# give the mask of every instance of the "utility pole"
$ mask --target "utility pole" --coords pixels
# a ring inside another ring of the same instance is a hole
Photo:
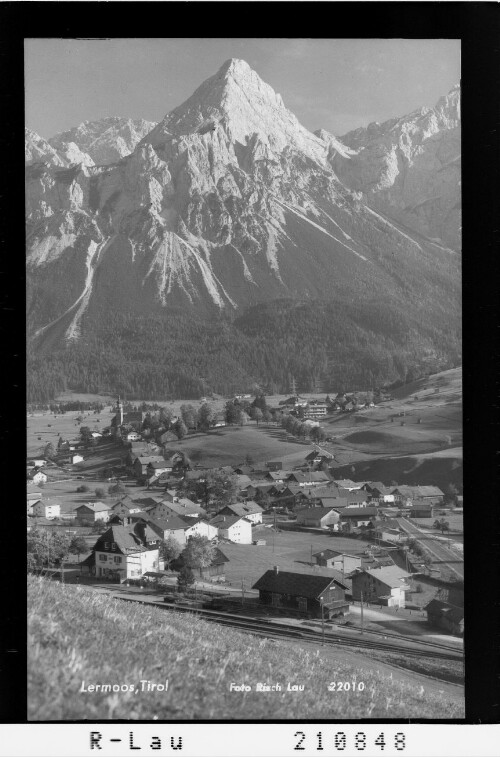
[[[310,562],[312,568],[313,562],[313,548],[311,543],[310,548]]]
[[[363,593],[361,590],[361,634],[363,634]]]
[[[244,603],[244,595],[245,591],[244,584],[244,579],[242,579],[241,584],[242,598],[242,602],[241,600],[242,606]]]
[[[324,646],[325,642],[324,620],[324,598],[320,597],[321,610],[322,630],[322,646]]]

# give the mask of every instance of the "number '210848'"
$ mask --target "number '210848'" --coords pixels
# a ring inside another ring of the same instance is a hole
[[[330,736],[325,733],[325,743],[329,749],[333,746],[336,751],[343,751],[349,746],[350,748],[354,747],[357,751],[363,751],[367,748],[376,747],[382,751],[387,747],[396,749],[398,751],[404,751],[406,747],[406,738],[403,732],[387,735],[383,732],[369,742],[367,735],[361,731],[354,734],[350,734],[348,743],[348,737],[346,733],[341,730]],[[306,751],[306,735],[303,731],[298,731],[294,734],[297,740],[294,750],[301,751]],[[310,743],[307,744],[307,750],[314,749],[321,752],[324,748],[323,743],[323,732],[318,732],[315,737],[316,743],[316,747],[311,747]]]

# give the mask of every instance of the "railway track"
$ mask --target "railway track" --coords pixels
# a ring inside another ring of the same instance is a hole
[[[319,632],[254,618],[204,609],[196,610],[192,608],[166,604],[162,602],[141,602],[172,611],[195,613],[200,617],[210,622],[215,622],[240,631],[269,638],[319,643],[323,642],[323,635]],[[461,650],[455,650],[447,646],[434,643],[393,636],[389,642],[370,639],[365,634],[363,638],[357,638],[338,634],[334,636],[329,632],[324,634],[324,645],[341,647],[346,646],[362,649],[371,649],[389,652],[400,652],[410,656],[455,661],[461,661],[463,657]],[[118,597],[125,601],[142,601],[126,597]],[[396,639],[398,643],[392,640]]]

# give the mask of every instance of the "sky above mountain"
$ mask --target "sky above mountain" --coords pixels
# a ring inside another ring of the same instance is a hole
[[[460,40],[319,39],[147,39],[98,40],[27,39],[25,45],[26,125],[46,138],[87,120],[94,120],[113,115],[157,121],[188,98],[203,79],[217,71],[225,59],[242,58],[282,96],[285,104],[307,129],[323,128],[338,135],[368,123],[402,115],[424,105],[431,106],[460,79]]]

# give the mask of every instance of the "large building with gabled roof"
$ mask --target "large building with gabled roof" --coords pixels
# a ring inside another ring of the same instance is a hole
[[[346,615],[349,611],[349,604],[345,598],[346,585],[336,578],[330,576],[280,571],[277,565],[273,570],[269,570],[261,576],[252,588],[259,591],[259,599],[262,604],[272,607],[278,612],[287,614],[321,618],[322,616],[326,619],[339,615]]]

